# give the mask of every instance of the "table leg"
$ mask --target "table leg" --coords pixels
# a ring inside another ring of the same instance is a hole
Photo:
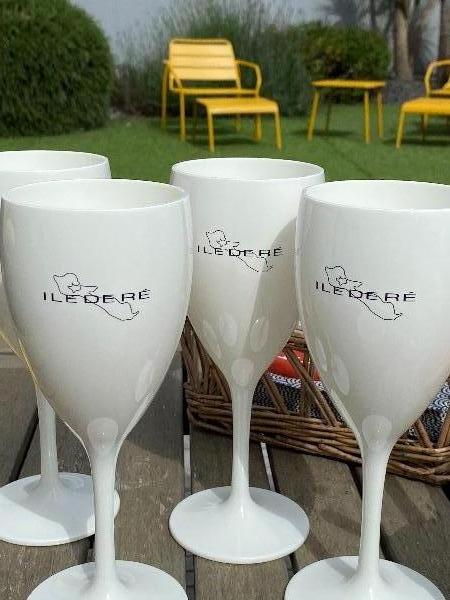
[[[384,135],[384,126],[383,109],[382,90],[377,90],[376,96],[377,104],[377,117],[378,131],[378,135],[380,139],[383,139]]]
[[[370,143],[370,104],[369,91],[365,89],[364,94],[364,135],[366,143]]]
[[[258,141],[260,141],[262,137],[262,128],[261,115],[257,114],[254,118],[254,139]]]
[[[282,140],[281,127],[279,110],[276,110],[274,114],[275,126],[275,133],[276,145],[277,149],[281,150],[282,148]]]
[[[405,113],[402,109],[400,112],[399,119],[397,134],[396,141],[396,149],[400,148],[403,136],[405,119]]]
[[[313,138],[313,134],[317,115],[318,111],[320,96],[320,92],[317,90],[315,90],[314,93],[311,114],[308,129],[307,138],[310,142]]]
[[[208,130],[209,150],[214,153],[215,147],[214,133],[213,116],[209,110],[207,110],[207,118]]]
[[[186,141],[186,128],[185,107],[185,97],[183,93],[181,93],[180,96],[180,137],[182,141]]]

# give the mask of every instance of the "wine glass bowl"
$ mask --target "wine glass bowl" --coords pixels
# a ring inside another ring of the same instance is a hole
[[[405,567],[379,559],[380,520],[385,473],[390,453],[396,441],[420,416],[450,372],[450,283],[445,274],[450,265],[450,186],[434,184],[396,181],[346,181],[325,184],[306,190],[299,215],[297,239],[297,292],[306,340],[328,394],[353,431],[359,444],[363,460],[363,516],[359,557],[344,557],[321,561],[300,571],[288,585],[286,600],[312,595],[317,599],[346,600],[363,599],[384,600],[397,598],[419,600],[444,599],[438,589],[424,577]]]
[[[192,269],[188,194],[175,187],[157,183],[121,180],[80,180],[44,183],[21,187],[6,193],[2,208],[2,234],[1,243],[7,295],[22,351],[39,386],[59,415],[83,442],[90,459],[94,483],[96,522],[96,564],[73,567],[52,577],[36,588],[29,599],[140,600],[151,594],[167,600],[186,600],[185,591],[172,577],[148,565],[114,560],[113,498],[115,465],[122,442],[153,399],[165,375],[177,347],[186,315]]]

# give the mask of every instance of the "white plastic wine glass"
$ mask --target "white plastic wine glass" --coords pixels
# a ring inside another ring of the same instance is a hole
[[[322,167],[294,161],[246,158],[192,160],[175,165],[172,171],[172,182],[188,191],[191,199],[194,237],[194,269],[189,318],[200,340],[229,383],[232,400],[233,420],[233,457],[231,486],[205,490],[186,498],[173,510],[169,524],[172,535],[185,548],[202,557],[228,563],[258,563],[285,556],[300,546],[309,534],[309,521],[303,510],[290,499],[266,489],[249,488],[249,440],[252,400],[257,383],[265,370],[287,341],[298,321],[294,279],[295,223],[303,187],[324,181],[324,173]]]
[[[76,566],[56,574],[37,587],[30,600],[140,600],[150,597],[166,600],[186,600],[185,592],[178,582],[163,572],[148,565],[115,560],[113,504],[116,459],[122,442],[153,399],[165,375],[178,344],[186,314],[192,271],[192,251],[188,197],[184,191],[164,184],[122,180],[81,180],[42,183],[16,188],[3,196],[1,245],[6,292],[22,351],[39,386],[59,415],[84,443],[90,459],[94,483],[96,522],[96,563]]]
[[[341,557],[320,561],[300,571],[287,586],[286,600],[309,598],[322,600],[445,600],[439,590],[423,576],[406,567],[379,558],[380,524],[385,473],[390,453],[396,441],[421,414],[447,377],[450,367],[450,186],[403,181],[348,181],[319,185],[305,191],[298,222],[297,287],[302,321],[308,345],[329,395],[354,432],[359,444],[363,460],[363,501],[360,557]]]
[[[41,459],[41,471],[40,475],[20,479],[0,488],[0,539],[20,545],[46,546],[65,543],[93,535],[95,529],[92,478],[87,475],[71,473],[58,473],[58,464],[56,440],[56,423],[54,411],[36,386],[36,394],[38,410]],[[109,162],[106,157],[89,153],[62,151],[29,150],[0,152],[0,196],[12,188],[25,184],[50,180],[92,178],[110,178]],[[2,281],[0,275],[0,333],[17,356],[22,357],[6,299]],[[119,498],[116,493],[116,513],[119,508]]]

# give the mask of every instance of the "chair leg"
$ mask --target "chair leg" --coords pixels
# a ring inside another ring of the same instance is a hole
[[[167,103],[168,81],[168,74],[169,72],[167,64],[164,67],[162,83],[161,94],[161,127],[164,128],[166,127],[167,117]]]
[[[378,90],[376,95],[377,105],[377,119],[378,131],[378,135],[380,139],[383,139],[384,135],[384,125],[383,110],[383,106],[382,91]]]
[[[315,89],[313,98],[311,114],[309,122],[308,129],[307,138],[310,142],[313,138],[314,129],[318,111],[320,96],[320,92]]]
[[[240,132],[242,127],[241,115],[237,114],[235,118],[235,128],[237,132]]]
[[[215,148],[214,131],[213,116],[209,110],[207,110],[207,120],[208,130],[209,150],[214,153]]]
[[[254,118],[254,139],[259,142],[262,138],[262,126],[261,115],[257,114]]]
[[[281,150],[282,148],[282,140],[281,127],[279,110],[278,110],[274,113],[275,129],[275,135],[276,145],[277,149]]]
[[[180,97],[180,137],[182,141],[186,141],[186,129],[185,100],[185,96],[181,92]]]
[[[425,140],[425,137],[427,125],[426,120],[427,115],[422,114],[421,117],[421,126],[422,142],[426,141]]]
[[[370,143],[370,103],[369,92],[367,89],[364,93],[364,137],[366,143]]]
[[[402,141],[404,131],[405,117],[405,111],[401,110],[399,118],[396,141],[396,149],[400,148]]]

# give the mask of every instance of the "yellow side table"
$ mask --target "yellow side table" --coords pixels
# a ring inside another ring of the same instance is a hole
[[[343,79],[325,79],[323,80],[316,80],[311,83],[314,88],[314,93],[311,114],[308,129],[307,139],[312,141],[318,110],[321,90],[326,89],[337,89],[360,90],[363,92],[364,104],[364,134],[365,142],[369,143],[371,138],[370,125],[370,92],[375,94],[377,106],[377,113],[378,135],[381,139],[383,136],[383,114],[382,91],[385,86],[385,81],[379,81],[351,80]],[[327,127],[328,129],[329,112],[327,118]]]
[[[450,98],[438,97],[419,97],[405,102],[401,105],[396,142],[396,148],[400,148],[403,136],[405,119],[406,114],[414,114],[421,115],[422,119],[422,136],[425,137],[426,125],[426,118],[431,115],[440,116],[445,116],[450,117]]]

